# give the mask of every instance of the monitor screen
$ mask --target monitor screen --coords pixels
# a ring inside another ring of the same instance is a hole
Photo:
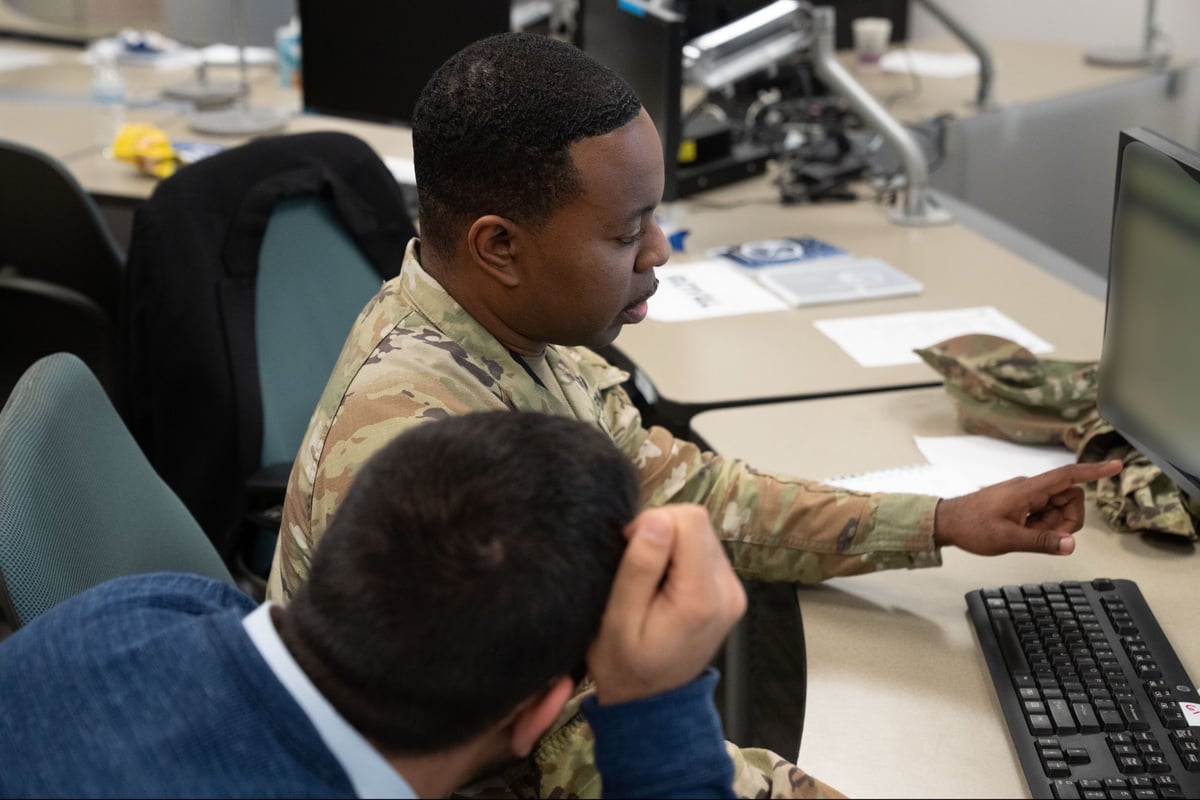
[[[663,202],[679,199],[678,174],[675,166],[682,137],[681,107],[683,20],[682,15],[642,2],[619,2],[615,0],[588,0],[583,4],[582,49],[595,59],[617,73],[631,86],[654,123],[663,144],[666,169]]]
[[[1106,321],[1100,371],[1099,400],[1100,414],[1192,498],[1200,498],[1200,193],[1200,155],[1143,129],[1122,132],[1120,139],[1110,255]]]
[[[510,0],[438,0],[434,2],[401,2],[397,0],[298,0],[301,29],[302,91],[306,111],[384,122],[410,124],[417,97],[435,70],[450,56],[472,42],[510,29]]]

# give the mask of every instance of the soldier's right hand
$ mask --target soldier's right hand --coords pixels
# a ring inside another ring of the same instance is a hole
[[[625,530],[629,542],[615,578],[598,637],[588,651],[588,665],[601,705],[643,698],[676,688],[693,680],[709,663],[727,634],[746,609],[746,595],[712,529],[706,509],[695,505],[673,505],[642,512]]]

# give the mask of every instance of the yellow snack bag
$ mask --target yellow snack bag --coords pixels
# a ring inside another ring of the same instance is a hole
[[[114,158],[133,164],[142,172],[158,178],[166,178],[173,174],[179,164],[179,159],[166,133],[150,124],[124,124],[118,131],[112,145],[112,154]]]

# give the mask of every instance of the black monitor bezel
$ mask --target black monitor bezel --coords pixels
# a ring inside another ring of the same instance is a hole
[[[643,81],[652,80],[657,84],[654,88],[663,96],[663,108],[647,108],[661,140],[664,156],[664,183],[663,202],[671,202],[681,198],[678,159],[683,127],[680,100],[682,88],[682,48],[685,41],[684,17],[672,11],[637,0],[622,7],[618,0],[586,0],[581,6],[580,26],[583,51],[622,77],[642,99],[644,107],[650,98]],[[664,46],[656,56],[661,60],[654,76],[630,74],[628,65],[620,62],[619,51],[625,44],[597,35],[597,29],[608,33],[622,24],[652,27]]]
[[[411,126],[417,97],[433,73],[448,58],[474,41],[510,30],[510,3],[503,0],[444,0],[431,4],[409,4],[386,0],[354,0],[334,6],[322,0],[296,0],[301,32],[301,95],[304,112],[384,124]]]
[[[1194,502],[1200,502],[1200,476],[1192,475],[1163,456],[1161,446],[1153,441],[1153,435],[1144,430],[1115,400],[1104,377],[1113,352],[1113,321],[1121,302],[1121,287],[1115,264],[1117,254],[1116,241],[1119,232],[1117,220],[1125,155],[1129,145],[1139,143],[1150,147],[1168,157],[1186,171],[1200,185],[1200,154],[1152,131],[1140,127],[1120,131],[1113,197],[1113,210],[1111,220],[1106,309],[1102,354],[1099,367],[1098,408],[1100,416],[1114,427],[1130,444],[1151,461]]]

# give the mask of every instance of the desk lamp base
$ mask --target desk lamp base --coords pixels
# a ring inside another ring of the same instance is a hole
[[[1091,50],[1085,53],[1085,59],[1086,63],[1099,66],[1122,68],[1135,68],[1158,67],[1166,61],[1166,55],[1152,50],[1114,47]]]
[[[283,129],[290,117],[289,113],[267,108],[233,108],[220,110],[198,111],[188,118],[189,127],[196,132],[222,136],[248,136],[260,134],[273,133]]]
[[[237,82],[225,81],[212,82],[195,79],[166,87],[162,92],[163,96],[169,99],[189,102],[199,109],[211,109],[229,105],[247,93],[246,87]]]

